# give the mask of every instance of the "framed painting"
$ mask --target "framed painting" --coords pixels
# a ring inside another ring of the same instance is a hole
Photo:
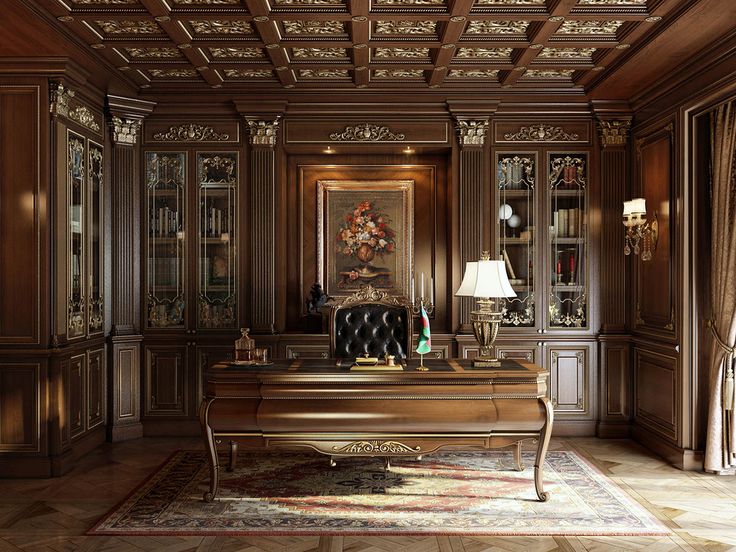
[[[369,284],[392,295],[409,297],[413,258],[413,196],[414,180],[395,180],[333,181],[317,181],[317,225],[318,233],[317,254],[318,280],[327,294],[336,298],[351,295],[363,285]]]

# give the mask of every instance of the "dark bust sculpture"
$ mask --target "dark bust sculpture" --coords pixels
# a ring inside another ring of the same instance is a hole
[[[326,294],[319,283],[314,283],[311,287],[309,295],[306,301],[307,312],[311,314],[319,314],[321,308],[334,299]]]

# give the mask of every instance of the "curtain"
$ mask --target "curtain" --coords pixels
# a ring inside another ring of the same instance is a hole
[[[711,264],[710,281],[711,317],[708,323],[712,335],[710,361],[710,386],[706,450],[704,468],[708,471],[719,473],[733,473],[736,469],[736,416],[734,406],[734,379],[736,336],[736,99],[720,106],[711,115],[711,153],[712,157],[711,208]]]

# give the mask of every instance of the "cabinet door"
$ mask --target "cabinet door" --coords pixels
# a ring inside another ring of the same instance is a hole
[[[186,272],[185,246],[186,242],[186,197],[185,176],[186,154],[182,152],[147,152],[145,156],[146,170],[146,184],[145,188],[147,221],[146,238],[146,295],[147,307],[146,326],[150,328],[183,328],[185,324]]]
[[[85,430],[85,423],[86,419],[85,410],[85,372],[86,356],[82,354],[71,357],[69,364],[69,397],[68,401],[69,415],[69,423],[70,435],[72,439],[82,434]]]
[[[88,140],[88,190],[87,199],[88,247],[87,251],[88,271],[88,281],[87,317],[88,331],[90,335],[101,333],[104,329],[104,322],[103,287],[102,276],[104,272],[103,237],[103,222],[102,218],[104,209],[103,202],[103,150],[101,145]]]
[[[68,228],[67,249],[67,287],[68,291],[67,304],[67,333],[69,338],[85,336],[86,331],[86,311],[85,307],[86,297],[85,219],[86,189],[86,155],[85,138],[68,130],[67,137],[67,205]]]
[[[187,352],[187,346],[154,346],[146,348],[146,415],[165,416],[187,416],[188,377]]]
[[[204,395],[204,374],[209,367],[220,362],[234,360],[234,347],[199,346],[197,349],[197,394],[196,396],[197,402],[196,407]]]
[[[90,430],[104,423],[105,419],[105,394],[106,390],[105,379],[105,348],[89,351],[87,356],[86,377],[86,387],[87,429]]]
[[[495,346],[495,352],[498,359],[509,359],[516,360],[538,364],[541,360],[541,347],[534,343],[516,343],[512,344],[499,344]]]
[[[577,346],[550,345],[547,350],[548,364],[550,375],[550,399],[557,413],[585,414],[591,411],[589,386],[589,361],[590,349],[587,345]]]

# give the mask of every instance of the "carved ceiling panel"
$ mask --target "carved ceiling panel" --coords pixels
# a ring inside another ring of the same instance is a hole
[[[271,90],[277,87],[323,87],[325,81],[338,88],[399,87],[403,81],[434,88],[449,84],[455,89],[490,90],[513,87],[519,80],[543,89],[546,81],[551,88],[582,88],[599,77],[618,57],[632,54],[672,6],[668,3],[640,0],[476,0],[469,2],[442,0],[371,0],[367,2],[338,0],[108,0],[26,0],[41,5],[55,16],[58,22],[87,42],[94,52],[119,69],[126,78],[141,87],[170,91],[229,86],[236,90],[244,82]]]

